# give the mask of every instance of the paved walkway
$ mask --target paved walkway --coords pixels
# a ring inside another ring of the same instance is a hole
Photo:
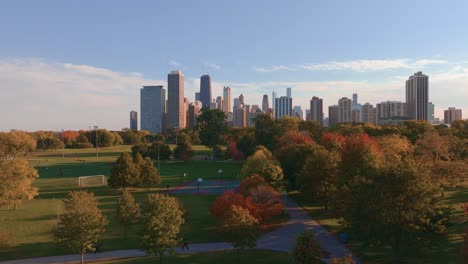
[[[337,257],[342,257],[351,253],[349,249],[341,243],[331,234],[316,221],[311,218],[306,211],[302,208],[292,199],[288,198],[286,202],[286,210],[290,217],[289,221],[279,228],[260,237],[257,243],[257,248],[262,249],[289,252],[292,248],[298,235],[307,230],[311,230],[315,235],[317,241],[323,249],[330,254],[330,258]],[[0,264],[47,264],[70,263],[79,263],[80,255],[67,255],[63,256],[57,256],[29,259],[16,260],[0,262]],[[141,257],[148,255],[140,250],[118,250],[116,251],[109,251],[97,254],[90,253],[85,255],[85,262],[100,260]],[[174,249],[178,253],[198,253],[231,250],[234,248],[228,243],[221,242],[219,243],[209,243],[189,244],[190,250],[182,250],[179,248]],[[330,259],[324,259],[327,263]]]

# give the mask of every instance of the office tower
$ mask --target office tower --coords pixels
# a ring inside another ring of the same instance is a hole
[[[202,77],[201,75],[200,88],[200,100],[202,103],[203,107],[210,108],[210,105],[212,101],[211,84],[211,79],[209,75],[203,75]]]
[[[269,106],[268,95],[264,94],[266,95],[263,95],[262,106],[262,111],[265,112],[268,110]]]
[[[351,109],[352,107],[352,121],[355,122],[360,122],[362,119],[362,105],[358,103],[358,95],[357,93],[353,93],[352,98],[352,104]]]
[[[304,120],[303,115],[304,115],[301,106],[294,106],[293,109],[293,116],[297,117],[301,120]]]
[[[444,123],[447,124],[451,124],[456,120],[462,120],[462,109],[457,109],[454,107],[450,107],[446,110],[444,110]]]
[[[141,130],[145,130],[150,132],[154,134],[163,132],[165,128],[165,122],[166,102],[165,89],[161,86],[144,86],[140,91],[140,118]]]
[[[362,122],[376,124],[376,119],[375,112],[376,114],[376,109],[373,105],[369,103],[364,103],[366,104],[362,105],[362,111],[361,115],[362,119],[361,120]]]
[[[288,98],[292,98],[291,95],[291,88],[287,88],[287,96]]]
[[[342,123],[351,122],[352,122],[352,100],[347,98],[348,97],[344,97],[340,99],[339,98],[338,104],[339,108],[338,117],[338,122]]]
[[[396,119],[403,117],[407,117],[406,113],[407,104],[403,102],[399,101],[388,101],[386,102],[382,102],[377,104],[376,106],[376,110],[377,116],[376,115],[377,124],[381,124],[381,120]]]
[[[251,113],[255,113],[259,111],[261,112],[259,105],[251,105],[250,110]]]
[[[352,109],[351,112],[351,116],[352,122],[360,122],[361,120],[361,114],[360,110],[356,109]]]
[[[430,122],[434,121],[434,111],[435,107],[433,103],[431,102],[429,102],[428,105],[428,115],[427,120]]]
[[[221,96],[218,96],[216,99],[216,109],[221,110],[222,112],[223,108],[223,100]]]
[[[329,122],[329,127],[333,127],[335,125],[339,123],[339,106],[337,105],[331,105],[333,106],[329,106],[329,116],[328,114]]]
[[[245,104],[244,99],[244,97],[242,93],[239,97],[239,104],[243,106]]]
[[[131,111],[130,114],[130,129],[133,130],[138,130],[138,123],[137,118],[138,120],[138,115],[136,111]]]
[[[319,98],[314,96],[310,101],[310,116],[308,120],[316,121],[319,122],[320,125],[323,125],[323,99]]]
[[[312,120],[311,117],[311,110],[310,109],[306,109],[306,120]]]
[[[216,109],[217,109],[216,99],[212,99],[212,102],[210,104],[210,108],[211,110]]]
[[[275,118],[278,119],[282,118],[284,116],[293,116],[292,113],[292,98],[286,96],[282,96],[278,98],[276,98],[275,103]]]
[[[190,103],[187,97],[184,97],[184,106],[185,118],[184,129],[187,126],[188,122],[188,115],[189,103]]]
[[[429,83],[428,76],[423,74],[422,72],[418,72],[408,78],[406,82],[406,107],[407,115],[410,119],[417,120],[427,120],[427,116],[428,110],[427,111],[428,103]]]
[[[197,119],[200,113],[201,107],[202,109],[202,104],[200,101],[196,101],[196,102],[193,103],[193,102],[189,104],[188,113],[188,120],[187,127],[189,128],[193,128],[198,125],[197,120]]]
[[[229,87],[224,87],[223,90],[223,110],[226,114],[227,113],[231,111],[231,88]]]
[[[184,76],[181,71],[175,70],[177,71],[171,71],[168,75],[168,102],[167,109],[168,117],[167,124],[168,128],[174,128],[181,129],[185,128],[185,122],[186,124],[185,116],[186,114],[184,102]]]
[[[275,107],[277,94],[276,92],[272,92],[272,110],[274,114],[275,112]]]
[[[234,115],[233,117],[234,119],[233,124],[234,122],[234,127],[246,127],[247,123],[247,112],[244,105],[243,104],[239,104],[237,108],[234,109]]]
[[[240,105],[239,100],[239,98],[234,98],[234,100],[233,109],[237,109]]]
[[[200,101],[200,94],[201,93],[197,92],[195,94],[195,101]]]

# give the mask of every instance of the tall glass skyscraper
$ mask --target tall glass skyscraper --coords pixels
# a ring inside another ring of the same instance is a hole
[[[210,105],[212,101],[211,84],[211,79],[209,75],[203,75],[202,77],[201,75],[200,86],[200,100],[202,103],[203,108],[210,108]]]
[[[163,132],[164,122],[164,118],[166,106],[165,89],[163,89],[163,86],[144,86],[140,91],[140,106],[141,130],[145,130],[150,132],[154,134],[157,133]]]
[[[181,129],[185,128],[186,122],[186,113],[184,99],[184,76],[181,71],[171,71],[168,75],[168,94],[167,117],[167,128],[176,128]]]
[[[229,87],[224,87],[223,90],[223,111],[226,113],[231,112],[231,88]]]
[[[417,120],[428,120],[428,97],[429,87],[428,76],[423,74],[422,72],[418,72],[408,78],[406,82],[406,106],[407,116],[412,119]]]

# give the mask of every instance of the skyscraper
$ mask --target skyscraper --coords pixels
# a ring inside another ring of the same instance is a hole
[[[218,96],[216,99],[216,109],[223,110],[223,100],[221,96]]]
[[[138,130],[138,115],[136,111],[131,111],[130,114],[130,129],[133,130]]]
[[[224,87],[223,90],[223,110],[226,114],[227,113],[231,111],[231,88],[229,87]]]
[[[328,114],[329,122],[329,127],[333,127],[335,125],[339,123],[339,106],[337,105],[331,105],[333,106],[329,106],[329,116]]]
[[[202,103],[203,107],[210,108],[211,100],[212,102],[211,83],[211,79],[209,75],[203,75],[202,77],[201,75],[200,86],[200,100]]]
[[[262,111],[265,112],[268,110],[269,106],[268,95],[264,94],[266,95],[263,95],[262,106]]]
[[[185,124],[186,122],[185,117],[186,113],[184,99],[184,76],[181,71],[171,71],[168,75],[168,104],[167,109],[168,117],[167,124],[168,128],[176,128],[181,129],[185,128]]]
[[[377,104],[376,107],[376,114],[377,114],[376,118],[377,124],[380,124],[382,119],[383,120],[399,118],[407,116],[406,112],[407,104],[403,102],[399,101],[385,101],[387,102],[382,102]]]
[[[287,88],[287,96],[288,98],[292,98],[291,95],[291,88]]]
[[[428,105],[428,119],[426,119],[430,122],[434,121],[434,111],[435,107],[433,103],[431,102],[429,102]]]
[[[338,104],[339,109],[338,116],[338,122],[342,123],[351,122],[352,122],[352,100],[347,98],[348,97],[344,97],[339,99]]]
[[[373,105],[369,103],[365,103],[362,107],[361,120],[362,122],[376,124],[376,109]]]
[[[462,120],[462,111],[461,109],[457,109],[454,107],[450,107],[446,110],[444,110],[444,123],[447,124],[451,124],[456,120]]]
[[[319,122],[320,125],[323,125],[323,100],[320,98],[314,96],[310,101],[310,120]]]
[[[190,128],[194,128],[197,124],[197,119],[199,115],[201,108],[202,105],[200,101],[195,101],[197,102],[191,103],[189,104],[188,111],[188,120],[187,127]]]
[[[195,101],[200,101],[200,94],[201,93],[197,92],[195,94]]]
[[[166,100],[165,89],[163,89],[163,86],[144,86],[140,91],[140,106],[141,130],[145,130],[150,132],[154,134],[163,132],[164,128],[164,123],[166,108]]]
[[[427,110],[428,104],[428,97],[429,87],[428,76],[423,74],[422,72],[418,72],[408,78],[406,82],[406,105],[407,115],[410,119],[419,120],[428,120]]]
[[[275,107],[277,94],[276,92],[272,92],[272,108],[274,114],[275,112]]]
[[[358,95],[355,91],[352,96],[352,104],[351,108],[352,112],[352,121],[355,122],[360,122],[362,118],[361,116],[362,114],[362,105],[358,103]]]
[[[239,103],[242,107],[245,103],[244,100],[244,97],[242,93],[239,97]]]
[[[276,98],[275,103],[275,118],[278,119],[282,118],[284,116],[293,116],[292,113],[292,98],[285,96],[281,96],[280,98]]]

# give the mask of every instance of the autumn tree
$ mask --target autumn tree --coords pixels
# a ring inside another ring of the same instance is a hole
[[[246,198],[246,206],[252,216],[253,216],[262,223],[263,223],[269,220],[273,217],[279,215],[283,212],[284,206],[283,202],[281,201],[279,193],[270,186],[266,185],[261,185],[251,190],[251,194]]]
[[[341,258],[332,258],[331,260],[331,264],[356,264],[356,262],[351,254],[349,254]]]
[[[418,157],[420,159],[424,161],[433,162],[441,160],[450,160],[449,149],[449,144],[448,140],[444,137],[440,136],[437,131],[431,129],[431,131],[424,133],[421,138],[416,141],[415,146],[416,146],[415,153]]]
[[[115,217],[124,230],[124,238],[127,239],[127,231],[130,226],[139,222],[140,214],[140,204],[136,203],[134,197],[129,191],[125,190],[122,193],[122,194],[118,200]]]
[[[78,131],[66,130],[68,131],[63,131],[60,133],[60,137],[65,145],[65,146],[69,147],[76,143],[76,139],[79,135],[79,133]]]
[[[267,114],[258,114],[255,120],[255,142],[259,145],[263,145],[268,149],[273,150],[276,145],[276,141],[279,134],[279,127],[275,120],[271,116]]]
[[[262,146],[260,146],[253,155],[248,158],[244,164],[241,170],[241,176],[244,178],[256,174],[264,178],[266,183],[278,190],[281,190],[283,187],[283,172],[280,166],[278,161],[273,157],[272,153]]]
[[[64,212],[60,215],[58,224],[54,231],[54,235],[58,243],[65,246],[71,250],[80,254],[81,254],[81,263],[84,264],[84,255],[88,250],[92,250],[94,245],[104,233],[108,222],[106,218],[98,208],[98,203],[93,194],[85,191],[73,191],[68,193],[67,197],[63,200]]]
[[[292,255],[295,263],[300,264],[322,264],[321,258],[322,254],[320,247],[316,241],[314,235],[311,231],[306,231],[298,236],[295,244],[292,250]]]
[[[9,132],[0,132],[0,159],[6,159],[15,158],[18,153],[23,152],[31,151],[36,149],[36,140],[29,134],[25,132],[21,131],[11,131]]]
[[[345,137],[338,133],[334,133],[326,132],[322,134],[321,139],[321,143],[326,149],[336,151],[341,151],[343,148],[345,141]]]
[[[305,160],[302,169],[298,175],[297,182],[301,190],[305,193],[309,193],[318,198],[325,200],[325,208],[328,209],[329,202],[336,189],[340,175],[340,155],[334,151],[330,151],[319,145],[315,145],[312,152]]]
[[[157,169],[154,165],[150,158],[146,158],[143,164],[140,168],[140,180],[142,185],[148,187],[148,189],[155,185],[159,185],[161,182],[161,178]]]
[[[383,153],[385,157],[385,161],[390,162],[397,162],[409,158],[413,158],[414,152],[414,148],[407,138],[396,135],[388,135],[382,136],[377,138],[377,141],[380,146]]]
[[[142,217],[143,229],[141,233],[143,246],[146,252],[158,255],[161,261],[164,254],[171,253],[179,241],[179,237],[181,226],[184,222],[182,209],[181,211],[177,198],[162,194],[148,194],[142,208]]]
[[[134,185],[139,182],[139,177],[140,177],[138,169],[135,166],[130,156],[126,153],[122,153],[115,163],[111,170],[110,177],[108,182],[111,187],[116,188],[124,188]]]
[[[245,202],[245,198],[239,193],[237,193],[233,191],[225,191],[222,195],[218,196],[213,203],[210,208],[210,214],[214,216],[221,221],[223,221],[228,215],[233,205],[241,207],[246,208]]]
[[[16,210],[19,202],[23,200],[30,200],[38,195],[38,188],[31,186],[34,180],[39,177],[37,170],[32,167],[28,161],[15,159],[10,161],[6,160],[0,160],[0,205],[12,203],[14,210]]]
[[[366,134],[358,134],[346,137],[343,147],[341,158],[341,170],[346,179],[350,177],[367,175],[380,166],[383,160],[383,155],[380,147],[375,139],[375,138],[370,137]]]
[[[261,186],[266,185],[265,179],[256,174],[253,175],[245,178],[240,182],[239,192],[245,197],[251,195],[252,191],[256,189],[257,187]]]
[[[171,156],[172,152],[169,145],[162,143],[164,142],[159,141],[151,144],[148,149],[148,154],[151,159],[156,160],[159,158],[161,160],[169,160]]]
[[[144,143],[140,143],[140,144],[133,145],[131,149],[132,153],[132,157],[135,158],[139,153],[141,156],[141,157],[145,158],[149,156],[149,150],[148,145]]]
[[[257,219],[250,214],[248,210],[236,205],[232,205],[231,209],[227,216],[222,223],[220,227],[221,232],[223,237],[236,249],[239,255],[240,251],[246,248],[253,248],[256,246],[256,242],[259,236],[259,225]]]
[[[430,132],[435,130],[435,129],[432,125],[425,121],[421,120],[409,120],[404,122],[403,131],[402,129],[402,134],[407,137],[410,142],[414,143],[424,135],[425,133]]]
[[[136,154],[133,158],[133,164],[134,164],[136,169],[140,171],[141,171],[142,168],[145,162],[141,154],[140,153],[136,153]]]
[[[50,150],[63,149],[65,146],[63,142],[59,139],[54,137],[48,137],[46,138],[37,140],[37,147],[35,148],[42,150]]]

